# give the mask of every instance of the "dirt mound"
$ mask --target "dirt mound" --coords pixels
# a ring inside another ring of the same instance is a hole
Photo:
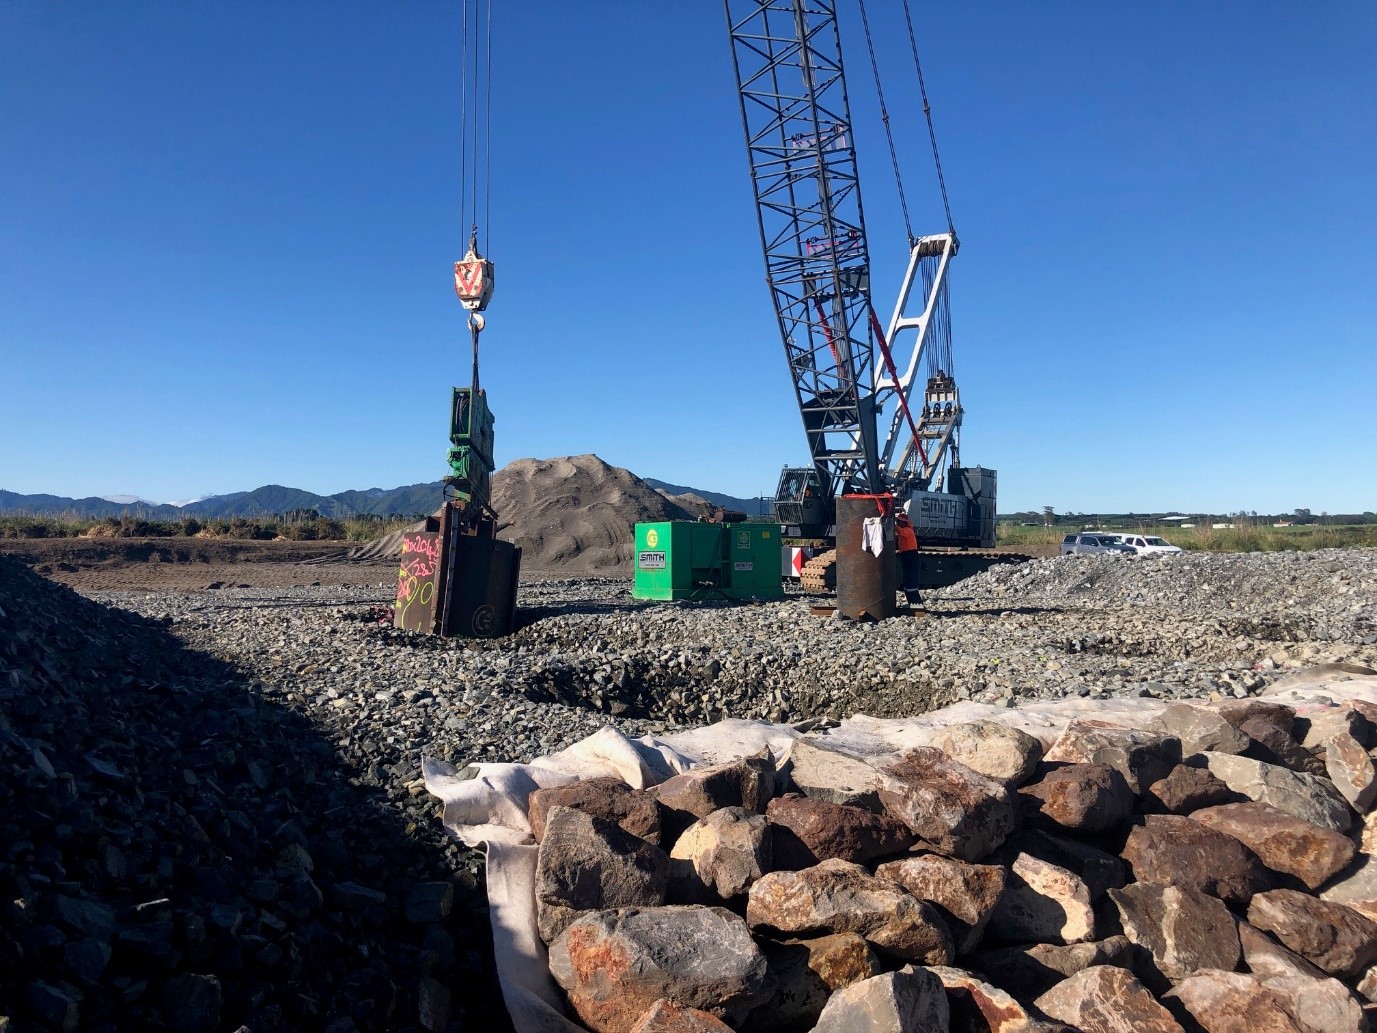
[[[523,568],[535,570],[595,571],[627,568],[634,550],[634,525],[639,522],[696,519],[697,513],[690,513],[627,470],[611,466],[594,454],[544,460],[520,459],[499,470],[493,477],[493,506],[503,520],[515,523],[500,536],[523,548]]]
[[[672,504],[677,506],[695,518],[707,518],[712,516],[718,507],[714,503],[703,497],[694,493],[673,494],[663,489],[657,489],[658,493]]]
[[[513,523],[499,536],[523,548],[523,569],[580,572],[626,569],[634,550],[634,525],[640,521],[695,520],[711,511],[712,505],[696,496],[668,497],[625,469],[612,466],[593,454],[544,460],[519,459],[493,474],[491,502],[501,521]],[[350,559],[384,559],[400,557],[403,531],[396,531],[351,550]],[[422,530],[423,522],[403,530]]]

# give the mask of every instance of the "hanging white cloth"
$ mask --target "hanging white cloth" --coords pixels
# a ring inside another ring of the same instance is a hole
[[[885,547],[883,518],[877,516],[863,519],[863,547],[878,557],[883,553]]]

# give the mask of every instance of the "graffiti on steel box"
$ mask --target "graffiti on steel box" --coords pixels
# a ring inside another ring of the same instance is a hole
[[[432,532],[408,532],[403,537],[401,563],[398,575],[398,585],[394,605],[397,625],[415,630],[426,630],[435,613],[435,597],[440,556],[440,535]]]

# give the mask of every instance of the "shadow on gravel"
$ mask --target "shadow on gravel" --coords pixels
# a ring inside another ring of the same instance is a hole
[[[0,557],[0,976],[0,1026],[8,1015],[18,1029],[253,1030],[510,1030],[494,978],[482,891],[434,822],[412,822],[378,791],[361,787],[308,717],[261,698],[249,676],[212,656],[185,648],[162,624],[91,602]]]
[[[934,610],[930,609],[926,611],[929,617],[940,618],[960,618],[972,616],[1001,616],[1009,614],[1028,615],[1053,614],[1063,614],[1070,611],[1062,607],[1041,607],[1022,606],[1018,607],[998,607],[952,611]],[[944,602],[972,601],[968,599],[957,599],[949,597]]]

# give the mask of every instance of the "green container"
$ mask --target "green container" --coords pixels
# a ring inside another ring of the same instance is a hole
[[[783,595],[780,570],[780,527],[772,524],[742,524],[728,525],[678,521],[637,524],[633,597],[639,599],[670,600],[725,598],[777,598]]]
[[[783,597],[782,573],[781,528],[778,524],[754,523],[725,524],[727,540],[729,591],[734,598],[755,598],[770,599]]]

